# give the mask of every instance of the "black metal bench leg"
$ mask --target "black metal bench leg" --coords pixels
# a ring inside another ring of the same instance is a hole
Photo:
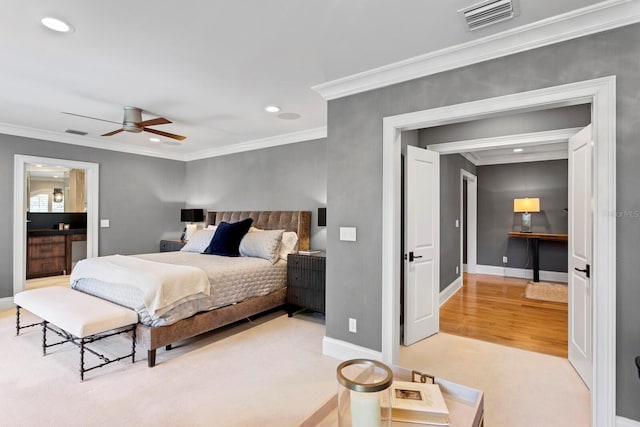
[[[43,356],[47,355],[46,354],[46,347],[47,349],[46,341],[47,321],[45,320],[44,319],[42,323],[43,331],[43,335],[42,346]]]
[[[148,367],[154,367],[156,363],[156,349],[151,349],[153,350],[148,350]]]
[[[19,334],[20,326],[20,306],[17,305],[16,308],[16,336],[20,335]]]
[[[84,371],[85,373],[84,367],[84,363],[85,343],[85,339],[81,337],[80,342],[80,378],[82,382],[84,379]]]
[[[136,341],[136,325],[133,325],[132,330],[132,363],[135,363],[135,359]]]

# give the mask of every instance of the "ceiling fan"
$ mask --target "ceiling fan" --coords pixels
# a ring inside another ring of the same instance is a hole
[[[130,106],[124,106],[124,117],[122,123],[122,128],[104,134],[101,136],[111,136],[124,131],[135,133],[146,132],[182,141],[187,138],[184,136],[166,132],[150,128],[147,126],[152,126],[172,123],[171,121],[163,117],[142,121],[142,109]],[[77,116],[91,119],[104,121],[112,123],[119,123],[114,121],[91,117],[73,113],[63,112],[65,114]]]

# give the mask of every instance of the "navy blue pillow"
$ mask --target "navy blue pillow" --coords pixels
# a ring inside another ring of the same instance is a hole
[[[247,219],[234,223],[221,222],[218,226],[207,249],[202,253],[233,257],[240,256],[239,249],[240,242],[251,226],[253,219],[247,217]]]

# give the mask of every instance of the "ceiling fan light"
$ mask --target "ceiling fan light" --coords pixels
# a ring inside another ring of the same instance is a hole
[[[69,24],[59,19],[51,17],[43,17],[40,22],[46,27],[54,31],[66,33],[72,31],[73,27]]]
[[[155,143],[162,141],[158,138],[153,137],[149,138],[149,141],[153,142],[157,142]]]

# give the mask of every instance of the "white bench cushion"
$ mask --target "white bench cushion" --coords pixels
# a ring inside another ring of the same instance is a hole
[[[53,286],[20,292],[14,296],[14,303],[39,317],[80,338],[134,324],[138,322],[137,312],[82,292],[59,286]]]

